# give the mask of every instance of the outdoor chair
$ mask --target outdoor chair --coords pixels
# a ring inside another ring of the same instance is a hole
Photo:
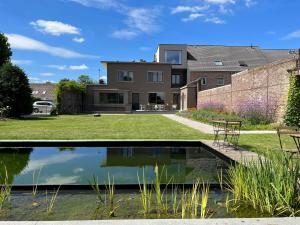
[[[219,147],[220,141],[220,136],[223,134],[225,134],[226,121],[225,120],[221,120],[219,121],[212,121],[214,134],[214,138],[213,145],[217,144]]]
[[[300,134],[299,130],[300,129],[296,127],[282,126],[283,127],[279,127],[276,129],[279,141],[280,147],[281,150],[292,154],[299,153],[299,148],[295,142],[297,148],[293,149],[285,147],[283,141],[283,136],[288,136],[292,138],[291,135],[298,135]],[[295,138],[294,141],[296,142]]]
[[[242,121],[225,121],[227,122],[226,125],[224,137],[224,143],[228,143],[226,144],[230,145],[230,143],[235,147],[239,146],[238,145],[240,134],[242,123]]]
[[[175,111],[177,110],[177,105],[175,104],[172,105],[172,110]]]

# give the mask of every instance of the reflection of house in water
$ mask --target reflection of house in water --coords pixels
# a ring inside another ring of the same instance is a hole
[[[181,147],[153,147],[149,148],[145,147],[125,147],[121,148],[107,148],[107,156],[106,161],[102,163],[101,167],[144,167],[151,168],[152,171],[147,172],[154,172],[154,168],[157,163],[160,171],[164,167],[167,172],[168,178],[174,176],[175,182],[187,182],[198,176],[208,177],[216,174],[216,169],[221,160],[216,160],[216,156],[203,148],[195,147],[179,148]],[[166,177],[164,174],[162,178]]]

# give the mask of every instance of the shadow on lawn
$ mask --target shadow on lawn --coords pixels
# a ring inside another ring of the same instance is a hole
[[[17,119],[22,120],[31,120],[29,121],[34,120],[32,121],[37,120],[53,120],[57,118],[53,116],[31,116],[29,117],[22,117]]]

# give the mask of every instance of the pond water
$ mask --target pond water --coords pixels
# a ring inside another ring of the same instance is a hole
[[[162,183],[167,183],[172,177],[174,183],[192,183],[197,177],[206,182],[213,183],[218,183],[217,175],[220,170],[226,171],[227,167],[227,163],[216,156],[206,148],[202,147],[80,147],[68,148],[46,147],[22,148],[0,148],[0,171],[3,179],[5,172],[5,167],[8,173],[9,183],[16,185],[33,185],[33,173],[40,174],[38,180],[38,184],[51,185],[66,185],[73,184],[88,185],[93,177],[98,177],[99,184],[106,184],[108,179],[108,174],[113,177],[115,184],[138,184],[137,173],[141,177],[144,170],[147,175],[148,182],[152,182],[155,177],[154,168],[157,163],[159,171],[163,173],[162,178]]]

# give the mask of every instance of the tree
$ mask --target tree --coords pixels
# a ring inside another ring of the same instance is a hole
[[[78,78],[78,83],[85,85],[89,84],[93,84],[94,83],[92,79],[87,75],[80,75]]]
[[[8,41],[7,37],[2,33],[0,33],[0,67],[5,63],[10,61],[10,57],[12,56],[12,52],[9,44]]]
[[[17,66],[13,65],[10,63],[5,63],[0,69],[0,107],[4,107],[8,106],[11,107],[9,116],[16,117],[26,114],[31,114],[33,109],[32,102],[32,91],[30,87],[28,79],[24,71]]]

